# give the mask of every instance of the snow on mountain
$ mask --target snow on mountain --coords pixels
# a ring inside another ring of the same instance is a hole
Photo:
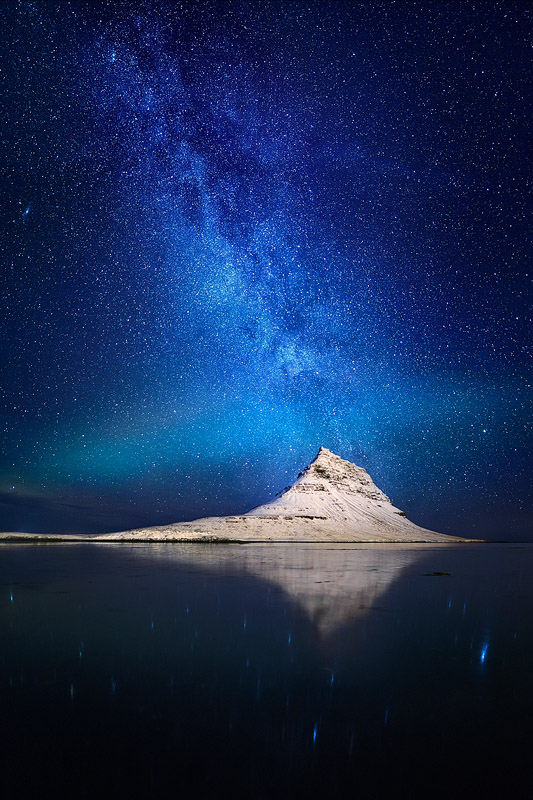
[[[94,541],[166,541],[180,541],[321,542],[445,542],[472,541],[427,530],[409,521],[404,512],[393,506],[388,497],[377,487],[364,469],[341,458],[325,448],[321,447],[315,460],[300,473],[293,484],[271,501],[242,515],[204,518],[193,521],[93,536],[61,536],[51,537],[44,534],[0,534],[0,540],[13,539],[50,539]]]
[[[275,499],[249,512],[246,516],[275,516],[280,515],[307,516],[342,523],[359,511],[361,504],[368,500],[381,504],[390,504],[390,500],[374,483],[366,471],[352,463],[343,459],[322,447],[314,461],[301,472],[293,484],[285,490]]]
[[[100,536],[100,540],[128,539],[269,541],[406,542],[456,542],[460,539],[424,529],[409,521],[403,512],[392,505],[388,497],[377,487],[364,469],[341,458],[325,448],[321,448],[315,460],[300,473],[292,485],[271,501],[239,516],[213,517],[194,521]]]

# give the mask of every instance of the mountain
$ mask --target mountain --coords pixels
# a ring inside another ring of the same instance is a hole
[[[454,542],[465,540],[427,530],[410,522],[402,511],[393,506],[390,500],[374,483],[365,470],[321,447],[314,461],[299,474],[294,483],[269,502],[239,516],[213,517],[188,522],[99,536],[100,540],[132,539],[183,540],[284,541],[363,542]]]
[[[390,500],[374,483],[365,470],[322,447],[313,462],[300,473],[294,482],[271,501],[242,515],[204,518],[193,521],[93,536],[48,536],[44,534],[0,534],[0,539],[40,539],[98,541],[134,540],[139,541],[237,541],[260,542],[276,541],[311,542],[364,542],[387,543],[472,541],[427,530],[409,521],[404,512],[393,506]]]

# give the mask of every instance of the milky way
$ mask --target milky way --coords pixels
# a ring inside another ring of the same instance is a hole
[[[102,531],[248,510],[288,484],[323,445],[366,468],[380,487],[419,524],[444,532],[522,538],[532,522],[527,456],[530,439],[527,378],[530,319],[528,209],[532,3],[179,2],[175,3],[3,3],[1,11],[2,137],[2,427],[0,477],[0,527],[5,530]]]

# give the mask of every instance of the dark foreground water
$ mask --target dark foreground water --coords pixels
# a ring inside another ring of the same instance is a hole
[[[533,545],[392,546],[96,545],[0,546],[0,789],[2,797],[222,797],[273,798],[296,797],[533,797],[531,754],[533,731]]]

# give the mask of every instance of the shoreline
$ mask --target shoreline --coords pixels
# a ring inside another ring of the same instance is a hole
[[[311,544],[348,544],[353,545],[360,544],[399,545],[406,544],[447,545],[462,544],[511,544],[517,542],[508,542],[504,540],[492,541],[482,539],[450,538],[450,541],[423,539],[394,539],[389,540],[375,539],[252,539],[225,538],[205,536],[180,538],[174,537],[162,538],[151,536],[123,536],[115,538],[107,538],[113,535],[106,534],[94,535],[83,535],[13,534],[0,534],[0,545],[5,544],[119,544],[126,543],[159,544],[163,543],[178,544],[241,544],[246,545],[263,544],[288,545]]]

